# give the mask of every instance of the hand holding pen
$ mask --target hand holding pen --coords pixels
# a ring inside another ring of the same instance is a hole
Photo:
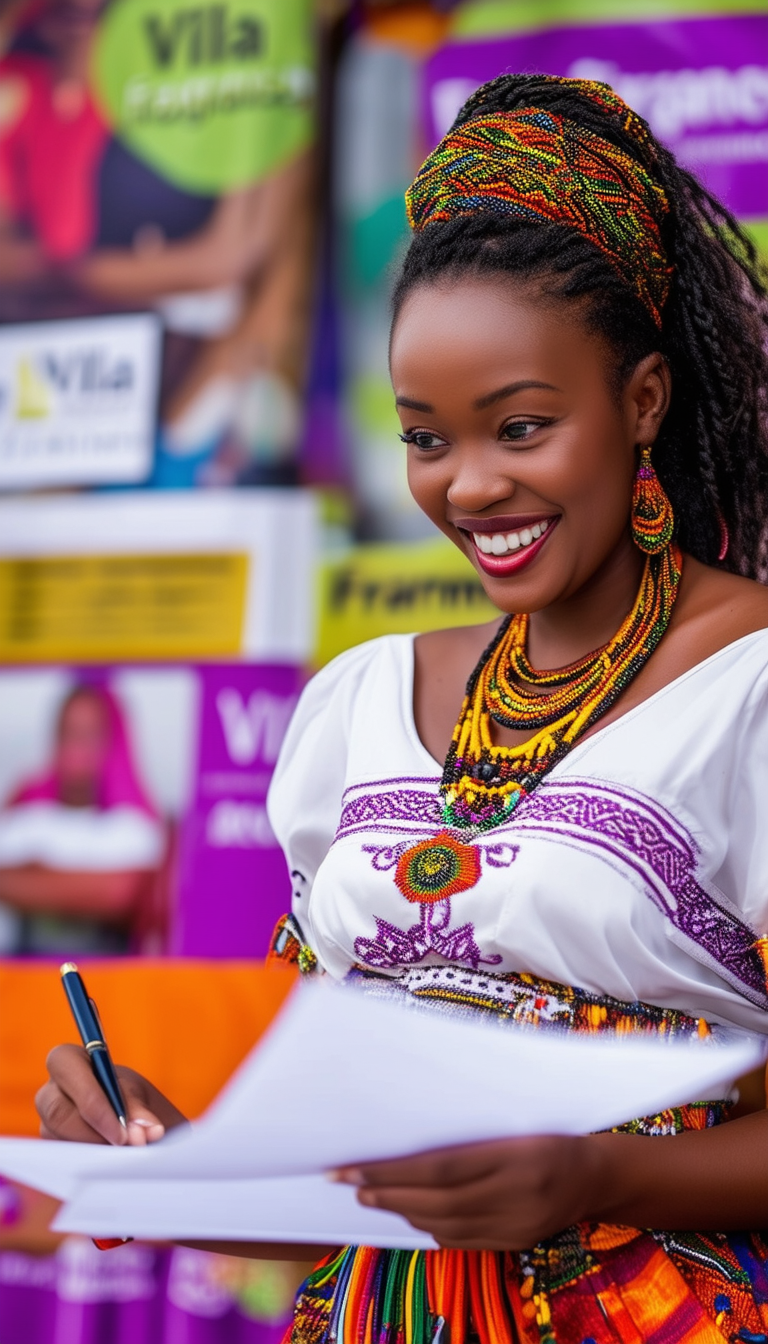
[[[126,1105],[122,1095],[118,1078],[107,1047],[95,1003],[88,995],[76,964],[69,962],[61,966],[60,971],[63,987],[84,1047],[89,1058],[93,1072],[120,1124],[127,1134]]]
[[[153,1084],[132,1069],[111,1065],[122,1104],[125,1126],[120,1122],[116,1110],[94,1072],[93,1050],[89,1053],[85,1046],[96,1040],[106,1047],[98,1020],[82,980],[72,962],[62,967],[62,980],[75,985],[72,976],[77,976],[82,996],[93,1015],[93,1023],[86,1020],[78,1024],[83,1046],[61,1045],[52,1050],[47,1061],[49,1080],[37,1093],[36,1104],[41,1121],[41,1137],[83,1142],[139,1146],[158,1140],[168,1130],[185,1122],[185,1117]],[[96,1034],[91,1036],[90,1029],[96,1023]]]
[[[38,1093],[37,1103],[42,1122],[41,1131],[43,1137],[74,1138],[91,1137],[66,1133],[61,1122],[71,1123],[73,1105],[77,1119],[85,1123],[97,1142],[115,1142],[142,1145],[162,1137],[166,1128],[156,1115],[125,1102],[124,1087],[133,1102],[134,1080],[140,1084],[139,1092],[151,1089],[151,1085],[130,1070],[122,1069],[120,1079],[110,1056],[95,1003],[89,996],[76,965],[69,961],[60,967],[62,984],[82,1042],[82,1052],[74,1047],[60,1047],[50,1055],[48,1063],[52,1081]],[[68,1078],[66,1091],[56,1083],[52,1059],[64,1052],[71,1074]],[[116,1248],[132,1238],[93,1238],[95,1246],[102,1250]],[[105,1131],[104,1100],[120,1128],[114,1136]],[[87,1090],[85,1086],[83,1050],[92,1075]],[[95,1083],[101,1093],[100,1107],[96,1106]]]

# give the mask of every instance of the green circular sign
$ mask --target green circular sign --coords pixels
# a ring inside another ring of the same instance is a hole
[[[216,194],[263,179],[308,146],[313,136],[316,71],[312,0],[124,0],[113,0],[102,18],[94,53],[95,89],[115,133],[132,151],[175,185],[193,192]]]

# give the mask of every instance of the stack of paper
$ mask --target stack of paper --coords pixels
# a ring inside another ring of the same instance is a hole
[[[330,1182],[324,1173],[338,1165],[388,1158],[451,1145],[541,1133],[588,1133],[691,1100],[724,1097],[736,1078],[757,1065],[766,1054],[763,1039],[735,1033],[728,1039],[666,1043],[658,1038],[610,1038],[540,1033],[495,1022],[458,1020],[316,982],[299,986],[270,1030],[200,1122],[147,1149],[123,1149],[22,1139],[0,1139],[0,1172],[67,1201],[54,1226],[101,1236],[133,1235],[142,1237],[430,1247],[433,1240],[394,1215],[359,1206],[353,1189]]]

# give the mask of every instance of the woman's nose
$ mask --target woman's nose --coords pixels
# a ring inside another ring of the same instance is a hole
[[[464,509],[469,512],[479,512],[498,502],[511,499],[514,495],[516,488],[515,482],[489,468],[487,458],[483,464],[481,454],[467,455],[465,459],[458,459],[447,493],[448,502],[454,507]]]

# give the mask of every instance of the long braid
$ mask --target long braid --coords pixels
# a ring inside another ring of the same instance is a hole
[[[482,87],[465,103],[454,124],[460,127],[477,115],[536,107],[573,120],[633,156],[664,189],[670,209],[662,225],[663,242],[674,273],[660,333],[638,299],[591,241],[558,223],[522,223],[481,210],[429,226],[414,236],[394,297],[395,316],[412,286],[446,275],[501,273],[538,281],[548,293],[584,303],[586,319],[615,352],[619,386],[643,356],[659,348],[669,361],[673,382],[672,401],[654,449],[654,464],[674,506],[679,544],[704,563],[717,562],[724,523],[731,538],[725,568],[762,579],[768,578],[768,309],[764,276],[753,244],[731,214],[653,136],[644,123],[582,93],[575,82],[506,74]]]

